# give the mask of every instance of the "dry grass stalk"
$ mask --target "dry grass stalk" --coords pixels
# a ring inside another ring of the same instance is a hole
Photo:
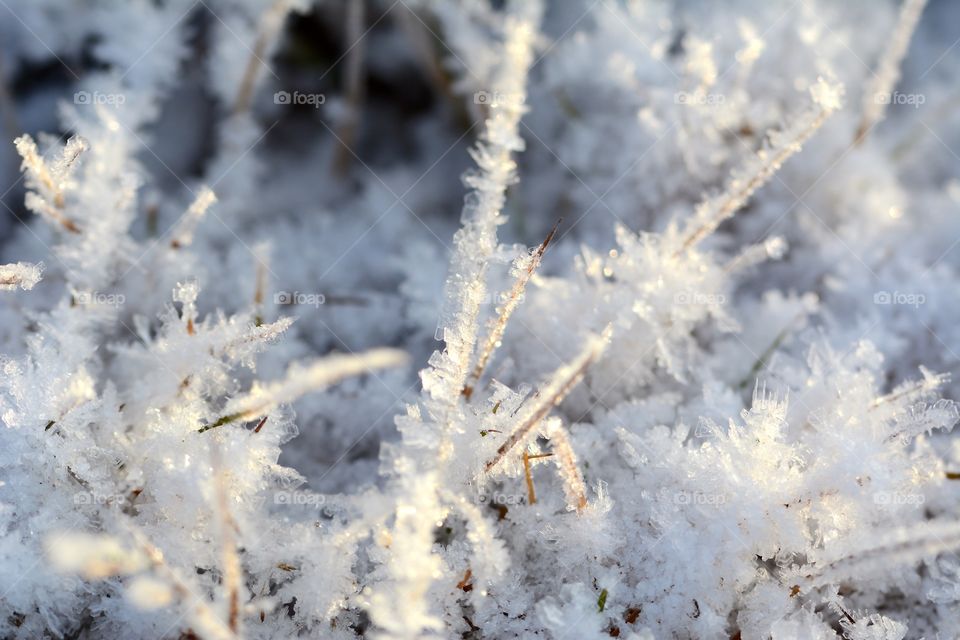
[[[684,231],[680,248],[672,256],[677,258],[694,247],[710,235],[725,221],[732,217],[760,187],[767,183],[790,157],[799,152],[803,145],[841,105],[842,89],[822,80],[811,89],[814,102],[812,110],[805,113],[792,125],[781,131],[771,132],[767,138],[777,141],[768,148],[763,148],[742,167],[734,171],[726,182],[724,192],[717,196],[707,198],[698,205],[694,216]]]
[[[911,381],[902,385],[889,394],[880,397],[876,399],[868,410],[872,410],[885,404],[898,402],[905,398],[913,396],[911,400],[919,400],[921,396],[932,392],[949,382],[950,378],[950,374],[933,374],[921,367],[925,375],[923,379]]]
[[[288,0],[275,0],[261,18],[255,43],[243,75],[234,106],[234,113],[246,112],[250,107],[260,71],[260,66],[267,66],[263,59],[267,52],[268,47],[277,37],[281,28],[288,9]]]
[[[347,52],[345,79],[346,113],[338,128],[337,138],[339,143],[333,165],[335,172],[339,175],[344,175],[349,168],[353,156],[352,147],[355,142],[360,122],[365,92],[364,81],[364,47],[365,0],[353,0],[346,5],[346,34],[349,48]]]
[[[536,494],[531,469],[529,453],[525,451],[522,457],[524,468],[525,477],[528,494],[528,503],[531,505],[536,503]]]
[[[190,609],[189,616],[193,624],[197,627],[203,637],[219,640],[238,640],[239,636],[228,626],[208,603],[207,598],[196,593],[178,571],[167,563],[161,550],[153,544],[143,532],[128,522],[127,527],[141,552],[145,555],[154,574],[170,585],[175,595],[182,601],[188,603]]]
[[[552,446],[556,454],[556,460],[563,483],[564,492],[569,508],[579,513],[587,506],[586,485],[581,472],[577,463],[577,458],[567,433],[558,423],[547,434],[551,440]]]
[[[69,139],[54,167],[50,167],[40,154],[35,142],[30,136],[25,135],[15,139],[15,146],[22,159],[21,168],[28,173],[28,186],[36,191],[27,194],[26,203],[28,208],[41,215],[72,233],[81,233],[80,228],[64,212],[66,201],[64,189],[80,155],[88,149],[88,143],[78,135]]]
[[[373,370],[395,367],[407,363],[408,357],[404,352],[395,349],[381,348],[354,355],[333,355],[322,358],[307,366],[295,365],[290,367],[284,379],[254,388],[250,393],[230,403],[231,410],[212,423],[199,428],[200,433],[234,422],[254,420],[264,416],[281,404],[291,402],[308,393],[325,387],[348,377],[368,373]]]
[[[267,286],[267,274],[268,268],[264,258],[257,256],[254,296],[253,304],[254,308],[254,318],[255,326],[259,327],[263,325],[263,308]]]
[[[465,107],[464,102],[454,89],[454,80],[450,72],[444,66],[439,47],[435,46],[435,39],[425,21],[429,19],[420,16],[414,7],[403,3],[393,11],[398,25],[406,34],[425,73],[438,94],[446,100],[456,122],[463,131],[468,131],[472,126],[472,118]]]
[[[601,335],[590,337],[586,346],[573,362],[555,371],[547,385],[529,402],[520,415],[519,425],[498,449],[495,455],[485,466],[485,471],[489,472],[519,443],[524,440],[552,409],[561,402],[582,379],[591,365],[600,357],[608,342],[612,331],[609,326]]]
[[[236,634],[240,632],[240,596],[243,580],[243,570],[235,538],[237,527],[229,508],[229,492],[226,475],[221,468],[219,449],[213,446],[212,451],[217,512],[219,523],[223,570],[222,582],[226,595],[228,613],[227,618],[227,625],[231,632]]]
[[[826,584],[836,584],[856,576],[868,575],[893,563],[908,565],[960,547],[960,524],[950,521],[927,521],[909,528],[900,528],[884,533],[869,547],[825,559],[818,565],[808,565],[798,570],[801,590],[805,592]]]
[[[861,119],[854,138],[855,144],[860,145],[870,130],[883,119],[886,109],[890,102],[893,91],[900,77],[900,69],[911,39],[926,4],[926,0],[904,0],[899,14],[898,21],[893,33],[889,39],[890,45],[884,50],[876,72],[862,99]]]
[[[785,240],[780,236],[773,236],[760,243],[749,245],[736,256],[727,262],[723,267],[725,274],[731,274],[739,272],[771,259],[778,260],[782,258],[788,248]]]
[[[542,258],[548,246],[554,237],[562,218],[555,225],[541,244],[527,259],[526,265],[521,268],[503,306],[498,309],[498,314],[485,341],[475,366],[464,388],[461,394],[469,400],[487,365],[496,349],[500,344],[510,317],[518,306],[528,283],[542,262]]]
[[[194,233],[201,220],[207,211],[217,200],[216,196],[212,190],[204,186],[196,196],[193,202],[177,223],[172,234],[170,246],[173,250],[192,245]]]

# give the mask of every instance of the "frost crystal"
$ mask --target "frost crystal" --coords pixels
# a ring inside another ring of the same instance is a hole
[[[0,290],[10,291],[19,288],[25,290],[30,290],[40,281],[43,268],[43,264],[33,264],[20,262],[14,264],[0,265]]]

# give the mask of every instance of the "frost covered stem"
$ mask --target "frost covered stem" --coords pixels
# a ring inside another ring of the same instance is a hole
[[[922,396],[933,392],[949,382],[950,378],[950,374],[934,374],[922,368],[921,369],[924,373],[924,378],[920,380],[908,382],[901,387],[889,394],[877,398],[868,409],[869,412],[883,405],[900,402],[905,398],[909,398],[910,402],[918,401]]]
[[[581,513],[587,507],[587,485],[583,480],[583,476],[577,463],[577,456],[570,439],[559,420],[555,420],[548,425],[546,434],[556,454],[554,458],[560,471],[560,477],[563,481],[563,494],[567,501],[567,509]]]
[[[292,365],[283,380],[255,388],[248,394],[228,403],[227,412],[214,422],[199,429],[200,433],[234,422],[251,420],[265,415],[281,404],[291,402],[308,393],[322,388],[348,377],[404,364],[409,359],[403,351],[383,348],[352,355],[336,355],[323,358],[308,366]]]
[[[798,322],[806,315],[802,312],[792,317],[792,318],[774,338],[774,339],[754,362],[746,376],[739,383],[738,388],[745,390],[752,380],[756,386],[759,382],[758,375],[767,365],[773,355],[783,342],[790,334]]]
[[[520,303],[521,297],[529,281],[541,263],[543,255],[556,233],[562,218],[555,225],[541,244],[527,259],[526,265],[521,267],[515,282],[508,295],[507,299],[499,310],[497,317],[484,344],[467,384],[463,389],[462,394],[469,400],[487,365],[494,352],[501,341],[510,317]]]
[[[494,458],[486,463],[484,471],[489,472],[548,415],[551,409],[559,404],[582,379],[591,365],[597,360],[604,350],[609,340],[611,330],[609,326],[600,336],[591,336],[586,346],[573,362],[555,371],[549,382],[531,402],[520,415],[519,425],[510,436],[498,449]]]
[[[240,632],[240,593],[243,581],[243,570],[235,537],[236,523],[231,514],[229,506],[230,502],[226,475],[220,462],[219,450],[215,446],[212,450],[217,509],[219,519],[223,569],[223,576],[222,580],[227,602],[227,625],[231,632],[236,633]]]
[[[193,202],[178,222],[170,243],[170,248],[179,249],[192,244],[194,234],[198,225],[207,211],[217,200],[216,196],[210,188],[204,186],[196,196]]]
[[[485,280],[490,257],[498,247],[497,227],[505,221],[502,212],[508,186],[515,181],[515,164],[512,153],[523,149],[524,143],[518,132],[519,123],[525,111],[526,79],[533,57],[533,46],[542,7],[539,1],[510,3],[515,14],[507,17],[505,48],[502,65],[495,76],[492,89],[506,98],[492,108],[479,142],[471,153],[480,171],[466,177],[465,182],[472,190],[462,213],[463,225],[454,238],[454,249],[445,292],[448,307],[444,314],[443,323],[449,369],[448,386],[443,392],[446,402],[452,406],[457,400],[466,384],[471,358],[477,342],[479,309],[486,295]]]
[[[804,143],[821,127],[828,117],[840,107],[840,87],[828,84],[821,79],[811,90],[815,106],[785,130],[770,135],[770,148],[763,148],[743,166],[734,171],[726,183],[724,191],[718,196],[707,198],[698,205],[694,217],[687,226],[681,246],[674,254],[675,258],[690,250],[711,234],[725,221],[734,215],[758,189],[768,182],[786,160],[799,151]]]
[[[587,506],[586,487],[582,474],[577,463],[577,459],[569,437],[565,430],[558,424],[548,431],[547,435],[551,440],[556,455],[555,459],[563,482],[564,493],[570,510],[575,510],[578,514]]]
[[[761,243],[754,244],[747,247],[734,258],[724,265],[723,269],[726,274],[732,274],[749,268],[770,259],[778,260],[782,258],[787,249],[787,242],[780,236],[774,236]]]
[[[822,566],[808,566],[803,582],[804,590],[815,588],[827,584],[834,584],[856,577],[860,577],[889,568],[891,564],[910,565],[928,557],[960,548],[960,522],[926,522],[907,528],[899,528],[883,535],[884,540],[841,557],[826,561]]]
[[[60,156],[52,167],[41,156],[34,140],[28,134],[14,140],[16,148],[22,159],[21,169],[27,173],[27,186],[35,192],[27,193],[26,204],[29,209],[45,217],[72,233],[80,233],[80,229],[63,211],[66,205],[65,189],[80,155],[88,149],[88,143],[82,138],[76,135],[68,140]]]
[[[444,97],[453,113],[457,123],[465,132],[472,126],[472,120],[459,96],[455,92],[450,74],[445,68],[434,45],[434,38],[423,19],[419,15],[416,8],[412,7],[407,3],[402,3],[395,12],[398,25],[406,34],[426,74],[434,86],[437,93]]]
[[[876,72],[862,98],[861,119],[854,138],[855,143],[859,145],[866,136],[867,132],[883,119],[894,88],[899,79],[902,62],[907,52],[909,44],[926,4],[926,0],[904,0],[895,29],[889,40],[889,45],[883,52]]]
[[[344,175],[350,165],[350,161],[353,155],[351,148],[356,138],[356,133],[360,123],[360,116],[364,98],[364,44],[363,31],[365,12],[365,0],[354,0],[346,4],[346,27],[348,46],[345,77],[346,111],[337,136],[339,145],[334,163],[334,168],[338,175]]]
[[[261,19],[255,43],[243,75],[234,107],[234,113],[240,113],[248,110],[256,87],[260,67],[265,65],[263,59],[267,52],[269,45],[276,39],[288,10],[288,0],[277,0],[268,8]]]
[[[146,557],[156,575],[171,585],[174,591],[181,600],[188,601],[191,609],[189,616],[202,637],[220,639],[237,639],[238,635],[224,623],[216,612],[207,604],[206,599],[195,593],[181,576],[179,572],[166,562],[162,551],[152,543],[142,531],[132,525],[128,524],[129,529],[138,547]]]
[[[523,462],[525,479],[528,492],[528,503],[531,505],[536,503],[536,497],[535,488],[533,480],[529,453],[525,451],[522,457]]]

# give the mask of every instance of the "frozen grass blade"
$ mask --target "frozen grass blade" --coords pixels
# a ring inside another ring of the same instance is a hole
[[[256,39],[245,69],[234,105],[234,113],[248,112],[262,68],[265,64],[263,59],[266,55],[271,44],[277,39],[288,11],[290,0],[276,0],[266,10],[262,16],[259,25]]]
[[[333,165],[337,175],[342,176],[346,174],[354,154],[352,150],[361,120],[365,89],[364,65],[365,47],[363,30],[365,18],[365,1],[357,0],[346,4],[346,39],[351,43],[345,63],[345,81],[346,111],[338,129],[337,139],[338,145]]]
[[[577,462],[577,458],[568,434],[558,421],[550,426],[546,435],[550,438],[555,454],[555,459],[563,484],[564,493],[569,510],[581,513],[587,505],[586,486]]]
[[[911,39],[925,7],[927,0],[903,0],[896,27],[884,50],[877,69],[869,85],[863,94],[860,123],[854,137],[855,144],[860,144],[871,129],[883,119],[894,89],[900,78],[902,62],[907,52]]]
[[[503,62],[495,80],[493,90],[510,98],[492,109],[479,142],[471,153],[479,168],[478,172],[468,175],[466,182],[472,190],[463,211],[463,226],[455,235],[449,275],[445,288],[446,311],[442,320],[443,338],[446,343],[446,357],[450,362],[446,403],[454,405],[466,385],[471,359],[478,340],[478,319],[482,303],[486,296],[485,280],[490,258],[498,247],[497,227],[506,220],[502,214],[508,186],[516,180],[516,163],[511,156],[524,148],[524,142],[518,132],[520,121],[526,110],[525,103],[527,74],[533,61],[533,46],[540,9],[539,3],[526,3],[518,12],[525,17],[509,16],[506,28],[506,38]]]
[[[27,194],[26,204],[29,209],[72,233],[80,233],[80,228],[63,213],[66,205],[66,193],[78,159],[88,148],[87,141],[77,135],[68,140],[60,156],[52,166],[47,163],[40,154],[36,144],[30,136],[24,135],[14,141],[18,152],[22,158],[21,169],[27,173],[26,185],[32,191]]]
[[[200,433],[238,421],[246,421],[262,417],[281,404],[291,402],[308,393],[321,389],[345,378],[370,372],[376,370],[400,366],[408,362],[408,356],[400,350],[382,348],[355,355],[334,355],[323,358],[310,365],[292,365],[283,380],[255,388],[248,394],[228,403],[228,411],[214,422],[199,429]]]
[[[822,565],[810,565],[799,570],[802,575],[801,592],[829,584],[837,584],[850,579],[880,573],[892,563],[902,565],[915,564],[923,559],[960,548],[960,522],[925,522],[909,528],[900,528],[877,535],[878,539],[869,546],[847,554],[843,554],[827,559]]]
[[[193,202],[178,222],[173,232],[170,247],[174,249],[190,246],[193,241],[194,233],[207,211],[217,200],[215,193],[209,187],[203,187],[196,196]]]
[[[769,146],[762,149],[742,166],[732,172],[721,194],[706,199],[697,206],[694,216],[686,225],[683,231],[679,249],[675,252],[674,257],[678,257],[693,248],[710,235],[725,221],[732,217],[760,187],[766,184],[789,158],[801,150],[802,146],[841,105],[842,88],[821,79],[810,89],[814,105],[784,130],[771,133]]]
[[[553,408],[559,404],[582,379],[591,365],[598,359],[607,346],[612,330],[608,327],[601,335],[596,335],[589,338],[585,347],[572,362],[556,370],[552,375],[549,381],[518,415],[518,426],[498,449],[495,456],[485,464],[485,471],[489,473],[513,448],[527,437],[531,432],[549,413]]]
[[[522,299],[523,293],[528,283],[540,265],[545,251],[555,235],[561,220],[559,220],[538,248],[516,265],[517,277],[503,304],[497,311],[497,316],[491,326],[489,334],[481,349],[479,357],[467,384],[463,389],[462,394],[469,400],[472,394],[493,354],[500,343],[510,318]]]
[[[236,541],[237,524],[230,511],[230,495],[227,478],[221,463],[219,449],[212,444],[211,452],[217,516],[219,523],[219,540],[221,548],[222,566],[222,580],[227,606],[227,625],[231,633],[240,634],[240,595],[243,584],[243,569]]]

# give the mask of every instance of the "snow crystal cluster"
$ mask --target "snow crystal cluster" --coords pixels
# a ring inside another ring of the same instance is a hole
[[[951,0],[803,1],[509,0],[0,0],[0,177],[0,638],[443,638],[885,640],[960,638],[960,445],[954,437],[959,379],[960,187],[960,10]]]

